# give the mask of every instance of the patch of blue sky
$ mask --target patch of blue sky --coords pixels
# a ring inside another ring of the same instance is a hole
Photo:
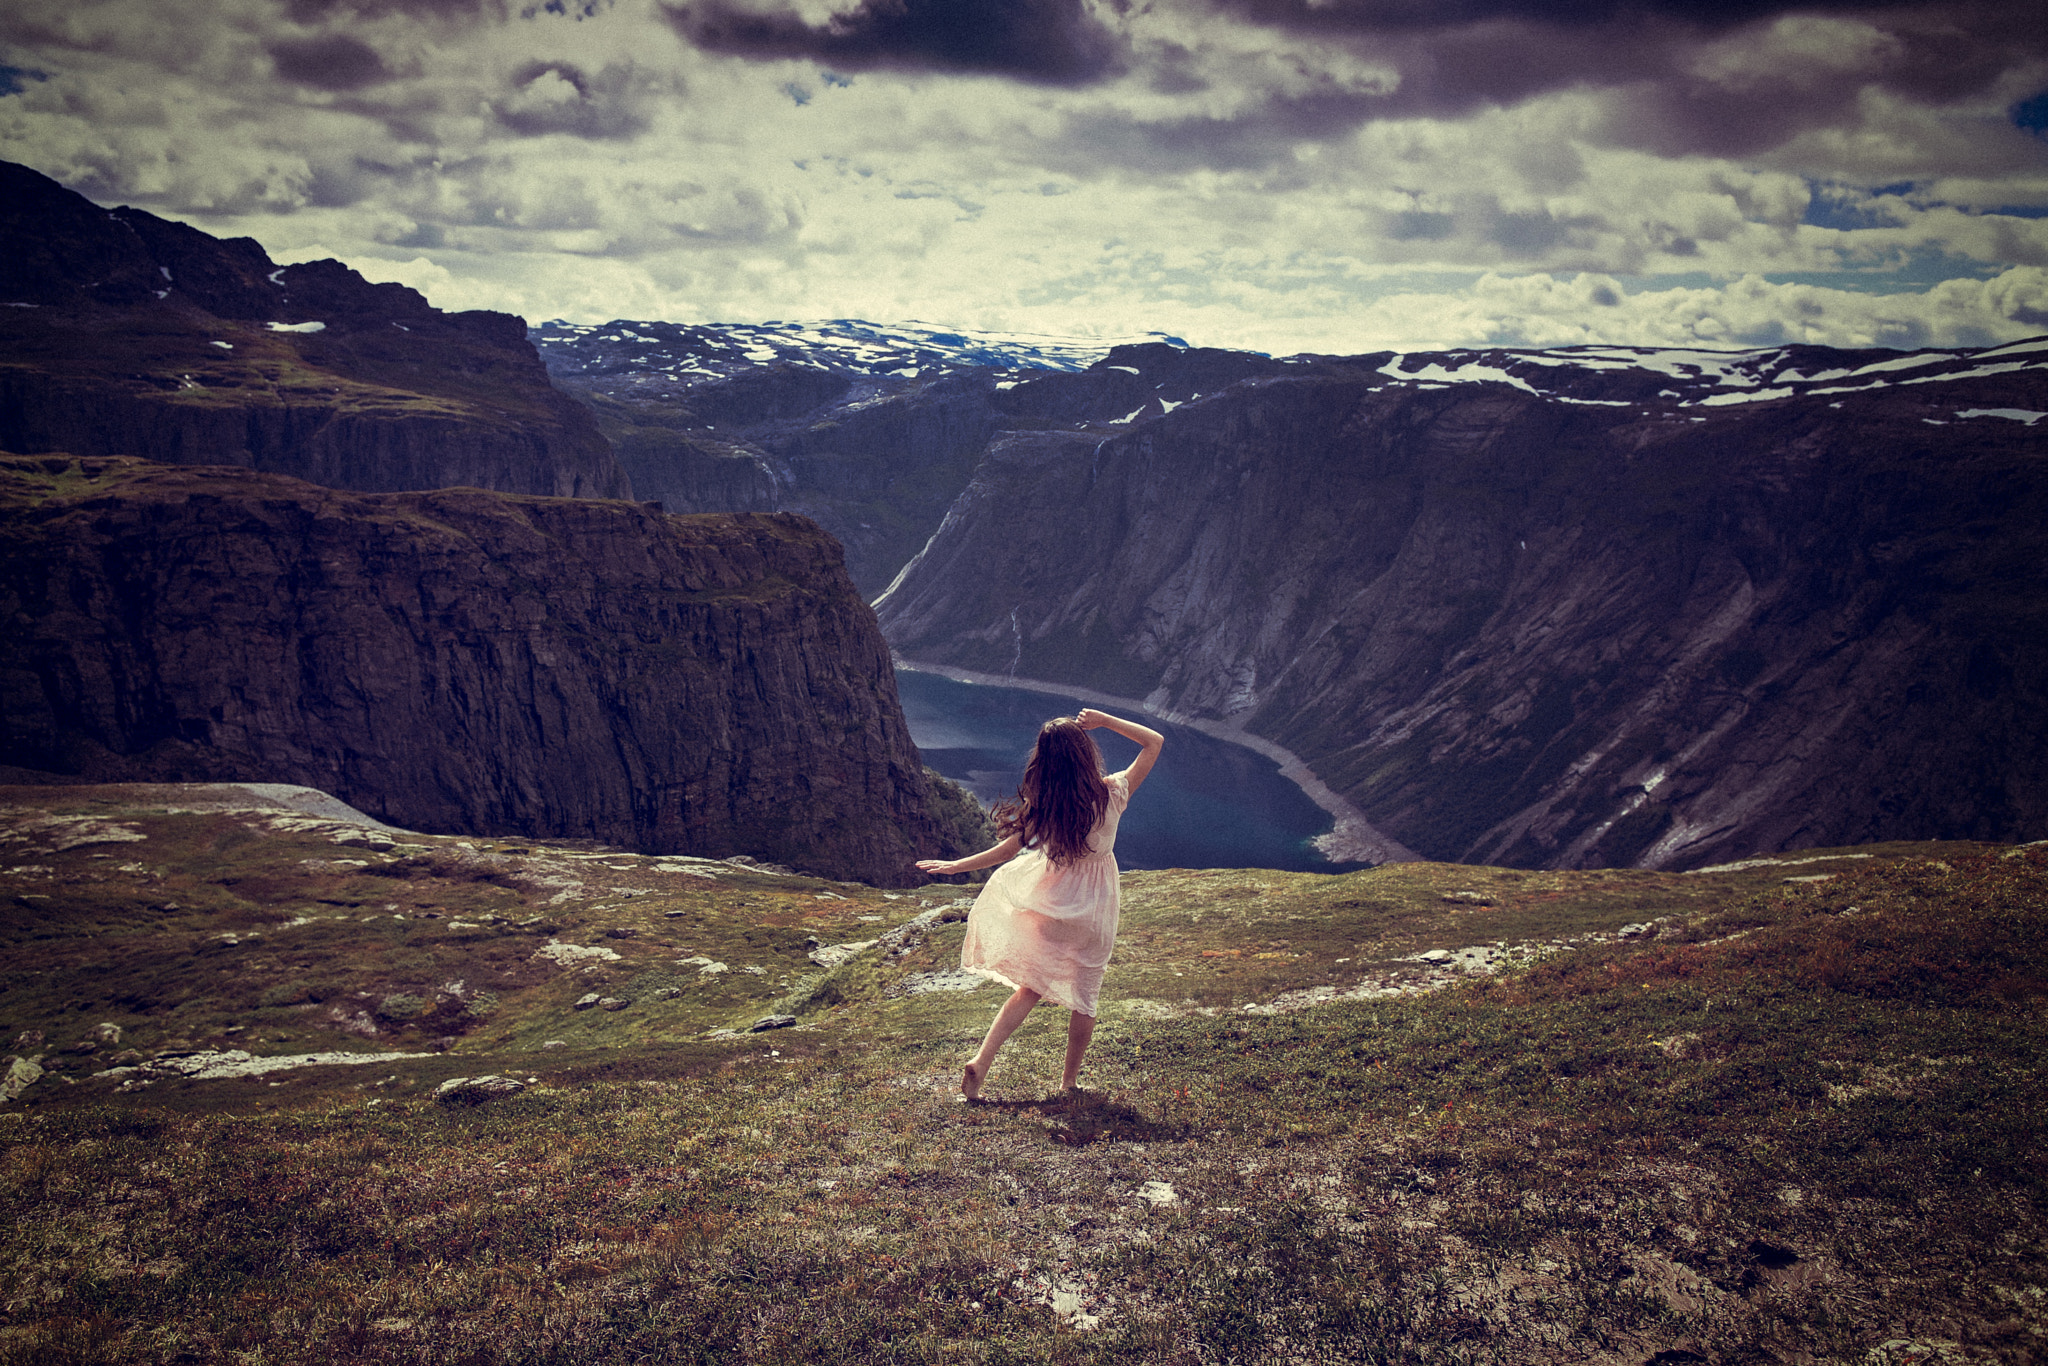
[[[26,82],[46,82],[49,78],[47,73],[38,70],[7,65],[0,65],[0,97],[17,94],[26,88]]]
[[[1909,195],[1914,182],[1898,182],[1868,189],[1825,182],[1809,177],[1806,181],[1810,196],[1808,206],[1800,222],[1806,225],[1846,231],[1896,226],[1896,218],[1875,203],[1879,198]]]
[[[2013,106],[2009,112],[2009,116],[2014,125],[2039,135],[2048,134],[2048,90],[2045,90]]]
[[[1843,185],[1807,178],[1811,198],[1800,222],[1806,225],[1846,231],[1897,226],[1897,219],[1876,201],[1886,197],[1910,198],[1914,209],[1951,208],[1973,216],[2005,216],[2032,219],[2048,217],[2048,205],[2014,205],[1981,206],[1952,203],[1938,199],[1913,197],[1915,182],[1900,182],[1869,188]]]
[[[1987,263],[1933,248],[1898,251],[1881,262],[1862,267],[1827,271],[1757,272],[1758,277],[1772,284],[1798,284],[1870,295],[1919,293],[1946,280],[1959,278],[1988,279],[2006,269],[2005,263]],[[1612,277],[1626,295],[1679,289],[1719,289],[1737,276],[1706,271],[1650,275],[1616,275]]]
[[[1772,272],[1761,277],[1774,284],[1803,284],[1864,294],[1918,293],[1950,279],[1988,279],[2007,269],[2007,263],[1979,261],[1936,248],[1921,248],[1898,253],[1893,259],[1864,268],[1825,272]]]
[[[1365,304],[1405,294],[1448,294],[1466,291],[1491,272],[1484,270],[1413,270],[1401,267],[1367,268],[1348,258],[1318,258],[1296,254],[1273,259],[1251,275],[1260,288],[1278,295],[1307,291],[1338,292],[1348,303]],[[1093,289],[1109,284],[1138,297],[1196,303],[1225,302],[1230,296],[1216,287],[1219,280],[1230,279],[1230,272],[1201,265],[1168,265],[1163,254],[1150,252],[1106,259],[1096,269],[1076,271],[1022,290],[1019,298],[1034,305],[1062,303],[1078,289]]]

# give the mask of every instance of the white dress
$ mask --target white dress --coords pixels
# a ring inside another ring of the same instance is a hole
[[[1108,777],[1109,807],[1088,838],[1089,853],[1071,863],[1055,865],[1041,848],[1027,848],[995,871],[977,898],[969,916],[961,962],[964,969],[1013,987],[1027,987],[1056,1004],[1094,1017],[1101,979],[1110,959],[1119,918],[1119,870],[1112,851],[1120,818],[1130,799],[1128,770]]]

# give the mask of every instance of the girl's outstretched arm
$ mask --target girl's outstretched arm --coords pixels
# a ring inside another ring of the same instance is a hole
[[[998,844],[971,856],[956,860],[920,860],[914,865],[925,873],[935,875],[948,875],[975,871],[1005,863],[1020,851],[1022,840],[1021,834],[1012,834]]]
[[[1128,790],[1134,794],[1158,758],[1164,738],[1160,733],[1145,726],[1090,708],[1083,708],[1078,715],[1079,724],[1085,729],[1108,728],[1141,746],[1140,752],[1128,769]]]

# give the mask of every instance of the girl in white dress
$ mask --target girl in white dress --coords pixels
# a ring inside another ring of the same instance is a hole
[[[1042,727],[1015,799],[995,811],[1001,843],[960,860],[922,860],[915,865],[926,873],[944,875],[1003,865],[988,881],[970,911],[961,967],[1015,988],[994,1021],[976,1056],[963,1068],[961,1091],[967,1101],[977,1100],[998,1050],[1042,998],[1071,1010],[1062,1090],[1073,1089],[1094,1028],[1098,989],[1112,951],[1119,913],[1118,868],[1112,851],[1120,815],[1158,757],[1164,738],[1153,729],[1086,708],[1076,717],[1054,718]],[[1140,745],[1140,754],[1123,772],[1105,776],[1100,752],[1088,731],[1106,727]]]

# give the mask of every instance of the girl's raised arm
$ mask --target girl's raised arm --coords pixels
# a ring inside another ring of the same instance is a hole
[[[1153,766],[1163,746],[1164,738],[1160,733],[1145,726],[1090,708],[1083,708],[1077,716],[1079,723],[1084,729],[1107,728],[1142,746],[1140,752],[1127,770],[1129,791],[1134,794]]]

